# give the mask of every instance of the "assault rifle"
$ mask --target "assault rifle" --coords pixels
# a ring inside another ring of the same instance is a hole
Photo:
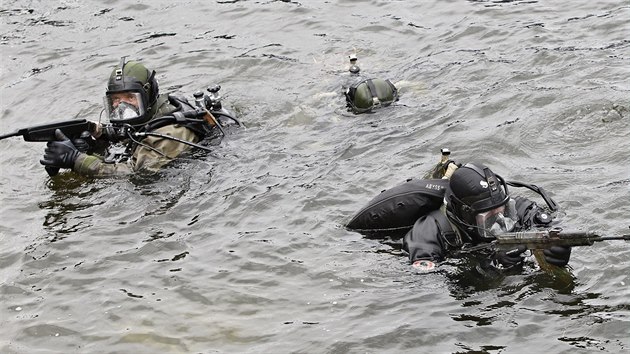
[[[56,122],[34,126],[20,129],[12,133],[0,135],[0,140],[11,137],[18,136],[22,136],[25,141],[30,142],[44,142],[57,140],[55,133],[56,129],[60,129],[64,134],[71,139],[79,138],[84,131],[95,132],[97,127],[96,123],[83,119],[75,119]],[[50,176],[54,176],[59,172],[59,168],[48,166],[45,169]]]
[[[630,234],[615,236],[602,236],[590,231],[565,231],[561,228],[557,227],[547,230],[528,231],[516,232],[508,232],[495,235],[495,239],[491,242],[464,248],[459,252],[464,253],[470,253],[483,250],[497,251],[499,250],[508,251],[519,245],[525,245],[530,251],[545,249],[555,246],[567,246],[571,247],[580,246],[591,246],[596,242],[614,240],[621,240],[630,241]]]
[[[94,139],[90,136],[100,130],[100,134],[111,142],[117,142],[127,138],[136,138],[141,139],[148,136],[153,136],[176,141],[204,150],[213,151],[208,147],[152,131],[165,125],[174,124],[197,124],[202,127],[206,127],[206,122],[210,127],[217,126],[225,137],[225,133],[220,123],[215,116],[228,118],[240,125],[239,121],[223,109],[211,112],[202,106],[191,110],[174,112],[171,114],[154,119],[149,123],[139,127],[134,127],[124,124],[117,125],[109,124],[102,125],[83,119],[78,119],[55,122],[20,129],[12,133],[0,135],[0,140],[21,135],[26,142],[44,142],[57,140],[55,132],[58,129],[71,140],[82,138],[91,146]],[[47,173],[52,177],[59,173],[59,168],[46,166]],[[198,131],[202,136],[205,131]]]
[[[70,139],[79,137],[82,132],[86,131],[93,132],[96,128],[96,124],[85,119],[75,119],[44,124],[20,129],[12,133],[0,135],[0,140],[11,137],[18,136],[22,136],[26,142],[44,142],[57,140],[55,134],[55,129],[59,129]]]

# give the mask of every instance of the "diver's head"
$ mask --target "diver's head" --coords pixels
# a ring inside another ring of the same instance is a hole
[[[120,63],[112,72],[109,79],[105,99],[105,108],[111,124],[124,124],[137,125],[146,123],[151,117],[151,111],[156,103],[158,95],[158,85],[155,75],[155,71],[150,71],[141,63],[134,61],[125,62],[125,57],[122,57]]]
[[[512,231],[518,220],[514,200],[509,197],[507,186],[503,178],[494,174],[486,165],[469,163],[456,170],[450,178],[449,187],[445,196],[450,219],[460,227],[468,232],[475,241],[484,241],[493,239],[495,234],[503,232]]]
[[[346,89],[345,94],[347,105],[354,113],[361,113],[368,112],[375,108],[387,106],[398,100],[398,91],[391,81],[375,78],[373,79],[367,79],[355,83]]]

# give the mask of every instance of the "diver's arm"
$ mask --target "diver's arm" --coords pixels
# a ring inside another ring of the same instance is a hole
[[[420,261],[439,262],[445,259],[446,250],[441,239],[441,233],[437,221],[431,213],[418,219],[411,230],[403,237],[403,249],[408,252],[410,261],[414,265]]]
[[[94,155],[80,154],[75,163],[73,169],[76,173],[83,175],[100,177],[128,175],[141,170],[150,171],[156,171],[186,150],[190,148],[189,146],[169,139],[160,137],[149,136],[141,140],[142,145],[138,146],[131,157],[127,162],[119,163],[106,163],[100,158]],[[184,127],[172,125],[168,125],[153,131],[156,133],[173,136],[173,137],[196,143],[199,139],[193,131]]]
[[[134,171],[144,170],[149,171],[156,171],[185,151],[190,150],[190,146],[170,139],[153,136],[149,136],[142,140],[142,144],[135,150],[131,159],[134,164]],[[195,143],[199,141],[198,136],[191,130],[182,126],[172,125],[167,125],[152,132],[174,137],[183,140]]]

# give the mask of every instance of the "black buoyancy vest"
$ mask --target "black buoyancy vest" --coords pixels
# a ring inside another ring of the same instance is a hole
[[[404,183],[384,191],[373,199],[357,213],[353,217],[346,225],[347,229],[374,236],[385,236],[405,232],[412,228],[418,218],[430,212],[439,208],[443,201],[444,193],[448,184],[448,180],[442,179],[411,179]]]

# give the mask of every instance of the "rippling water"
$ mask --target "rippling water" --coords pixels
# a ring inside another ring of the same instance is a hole
[[[51,120],[98,117],[108,73],[123,54],[157,69],[162,90],[184,95],[220,83],[226,103],[248,126],[212,153],[180,160],[156,176],[91,180],[67,174],[50,180],[38,162],[45,145],[14,138],[0,141],[1,192],[0,255],[0,351],[4,353],[197,353],[420,353],[518,353],[534,351],[553,353],[621,353],[630,349],[629,244],[610,243],[574,249],[571,262],[573,281],[565,285],[531,267],[521,274],[479,282],[453,263],[427,274],[416,273],[394,245],[344,230],[342,225],[376,193],[423,173],[438,160],[440,147],[449,147],[458,161],[480,160],[508,178],[543,185],[561,205],[565,223],[610,235],[628,231],[630,211],[629,138],[630,6],[626,1],[349,1],[153,1],[149,2],[16,0],[1,6],[1,133]],[[389,78],[401,88],[400,102],[368,116],[347,114],[341,94],[347,55],[355,52],[365,75]]]

